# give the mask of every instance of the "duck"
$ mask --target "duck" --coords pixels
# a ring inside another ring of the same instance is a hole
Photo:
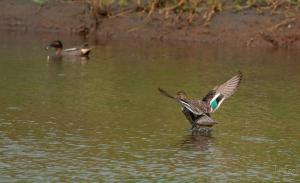
[[[55,49],[55,56],[59,57],[66,56],[73,56],[84,57],[88,57],[90,52],[91,52],[92,48],[90,48],[89,49],[88,44],[85,44],[80,47],[69,48],[67,49],[63,49],[63,45],[61,41],[59,40],[54,40],[56,41],[52,41],[46,48],[47,50],[51,48],[51,47]]]
[[[216,86],[211,90],[201,99],[197,99],[193,100],[188,98],[186,93],[182,90],[178,91],[175,96],[172,95],[163,89],[159,87],[158,89],[161,94],[166,97],[170,98],[180,104],[182,108],[182,112],[186,118],[192,126],[191,130],[203,128],[210,128],[219,123],[212,119],[211,114],[215,112],[225,100],[232,96],[236,92],[240,85],[243,75],[240,71],[238,73],[222,84]]]

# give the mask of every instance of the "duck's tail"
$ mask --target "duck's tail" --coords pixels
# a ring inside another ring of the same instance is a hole
[[[80,49],[82,56],[88,56],[91,51],[93,48],[82,48]]]

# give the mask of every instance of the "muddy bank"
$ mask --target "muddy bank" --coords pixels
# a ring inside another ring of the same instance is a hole
[[[17,0],[13,1],[7,0],[2,0],[0,3],[0,29],[5,30],[49,32],[58,32],[65,33],[80,34],[92,40],[103,42],[113,39],[139,39],[150,40],[154,39],[164,41],[179,41],[196,42],[205,44],[246,46],[251,47],[272,47],[295,48],[300,48],[300,11],[292,11],[290,15],[284,14],[259,13],[254,9],[245,10],[237,13],[232,11],[224,11],[220,13],[216,13],[209,23],[198,17],[194,17],[193,23],[186,22],[184,16],[172,15],[167,19],[161,15],[159,11],[152,13],[150,17],[145,13],[131,9],[114,13],[107,17],[101,17],[96,20],[92,14],[89,5],[81,1],[50,1],[41,6],[30,1]]]

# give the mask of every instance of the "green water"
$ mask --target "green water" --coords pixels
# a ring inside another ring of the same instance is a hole
[[[225,47],[214,48],[197,46],[192,44],[165,44],[158,42],[139,43],[124,41],[95,46],[89,62],[66,60],[59,62],[47,62],[44,47],[50,39],[57,39],[57,35],[41,35],[9,34],[5,33],[0,38],[0,182],[183,182],[296,182],[300,180],[300,67],[300,52],[296,50],[248,49],[241,49]],[[244,73],[244,79],[239,90],[219,108],[212,117],[220,123],[214,126],[213,137],[191,136],[188,130],[190,126],[180,111],[180,106],[159,94],[157,86],[174,93],[178,90],[184,90],[192,98],[202,97],[211,89],[234,75],[239,69]],[[63,40],[68,46],[81,43],[80,38],[63,36]]]

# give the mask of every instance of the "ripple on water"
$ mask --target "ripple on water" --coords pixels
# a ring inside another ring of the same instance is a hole
[[[15,111],[22,111],[22,108],[17,106],[11,106],[6,108],[8,109],[6,110]]]
[[[3,54],[0,63],[2,109],[0,123],[0,182],[16,182],[21,181],[38,182],[202,182],[297,182],[299,175],[299,136],[297,132],[300,116],[298,112],[299,74],[299,62],[290,62],[299,58],[299,54],[294,56],[289,49],[288,57],[282,57],[274,52],[257,54],[252,50],[235,53],[235,49],[229,49],[228,55],[224,49],[208,48],[199,52],[199,46],[193,52],[190,46],[162,49],[159,45],[137,47],[109,45],[96,47],[90,63],[85,66],[55,63],[47,66],[39,59],[44,58],[44,52],[32,52],[32,48],[41,48],[42,42],[34,39],[38,36],[28,37],[22,35],[22,39],[17,39],[13,36],[8,47],[12,54]],[[208,92],[206,86],[213,86],[224,79],[222,73],[215,74],[221,69],[226,77],[240,69],[245,73],[245,80],[237,93],[220,110],[214,117],[218,120],[225,122],[215,128],[214,138],[188,136],[188,124],[175,104],[162,98],[156,90],[156,86],[162,85],[172,91],[182,88],[195,97],[199,94]],[[21,46],[20,54],[14,54],[14,48]],[[2,44],[5,36],[0,36]]]
[[[275,143],[275,141],[267,138],[265,137],[245,136],[241,136],[241,138],[242,140],[256,143],[260,144],[263,143]]]

